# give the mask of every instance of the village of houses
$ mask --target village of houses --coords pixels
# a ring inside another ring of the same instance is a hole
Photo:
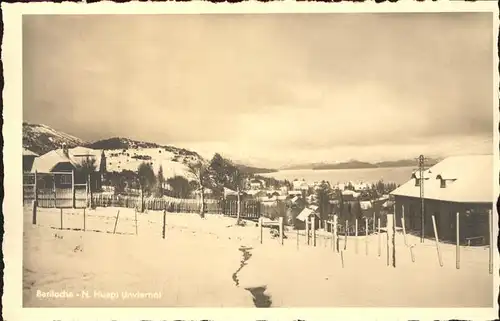
[[[441,307],[446,306],[490,306],[492,302],[492,278],[494,259],[491,243],[494,229],[492,222],[493,188],[493,155],[470,155],[449,157],[422,172],[416,171],[400,186],[383,185],[378,190],[373,182],[310,182],[300,179],[279,184],[259,176],[249,177],[240,193],[225,187],[223,199],[254,206],[226,210],[209,206],[214,200],[209,189],[205,189],[208,216],[203,220],[199,219],[200,195],[196,188],[188,199],[181,200],[167,194],[171,186],[163,185],[166,193],[160,200],[152,198],[145,211],[138,210],[136,204],[123,204],[113,187],[105,184],[107,173],[127,169],[134,172],[143,161],[161,165],[166,179],[178,175],[189,177],[190,173],[182,163],[169,156],[153,163],[157,150],[104,151],[81,147],[70,148],[62,147],[42,155],[24,149],[23,155],[25,215],[24,303],[29,306],[117,306],[134,304],[140,306],[405,306]],[[43,284],[46,290],[64,284],[50,278],[51,273],[69,274],[71,288],[91,287],[99,279],[101,289],[119,285],[143,292],[161,284],[162,299],[154,301],[114,302],[98,299],[82,302],[76,299],[62,303],[32,296],[37,284]],[[196,270],[189,261],[211,262],[216,256],[223,271],[235,270],[234,274],[214,275]],[[62,240],[72,243],[52,254],[62,259],[68,255],[72,257],[64,268],[46,261],[45,253]],[[113,258],[114,277],[100,275],[85,260],[97,262],[103,257]],[[169,265],[169,257],[157,258],[157,252],[189,253],[190,258],[160,271],[157,266]],[[96,159],[91,178],[78,174],[79,165],[90,158]],[[316,276],[303,278],[287,268],[289,264],[311,270]],[[69,185],[73,195],[58,204],[58,192]],[[395,287],[413,288],[414,295],[396,296]],[[145,272],[163,280],[158,283],[140,279]],[[140,269],[128,264],[132,259],[148,263]],[[366,266],[372,266],[373,273],[366,277],[362,276]],[[58,177],[62,180],[42,183],[44,177]],[[128,153],[147,156],[119,158]],[[188,207],[164,206],[184,202]],[[74,269],[92,277],[82,279]],[[363,287],[363,292],[342,290]],[[425,184],[425,195],[421,197],[421,184]],[[36,183],[28,182],[32,176],[38,176]],[[235,223],[236,214],[245,224]],[[169,286],[173,278],[177,281],[175,287]],[[89,191],[94,203],[90,209]],[[294,285],[284,281],[294,279]],[[421,205],[425,207],[423,219]]]

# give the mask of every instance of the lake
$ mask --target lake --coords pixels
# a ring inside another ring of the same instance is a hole
[[[398,184],[402,184],[409,180],[411,175],[414,170],[414,167],[397,167],[393,168],[379,168],[357,169],[314,170],[310,169],[296,170],[283,170],[273,173],[258,174],[267,177],[273,177],[277,179],[293,181],[295,179],[304,180],[309,183],[325,180],[332,184],[345,183],[350,181],[354,183],[358,182],[375,183],[382,179],[387,183],[392,182]]]

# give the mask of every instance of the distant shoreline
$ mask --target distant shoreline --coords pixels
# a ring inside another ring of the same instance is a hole
[[[346,167],[338,168],[340,167],[332,168],[291,168],[281,169],[274,172],[302,171],[305,170],[310,171],[323,171],[344,170],[350,170],[371,169],[382,169],[399,168],[403,168],[416,167],[416,164],[415,166],[407,165],[404,165],[400,166],[387,166],[365,167]],[[260,174],[268,174],[272,172],[263,173],[257,173]]]
[[[396,168],[400,168],[417,167],[417,165],[413,166],[409,165],[403,165],[399,166],[384,166],[364,167],[344,167],[324,168],[312,168],[310,169],[315,171],[334,170],[347,170],[354,169],[352,170],[365,169],[377,169]]]
[[[381,180],[388,182],[393,182],[397,184],[402,184],[409,180],[415,166],[400,166],[396,167],[359,168],[335,169],[328,170],[324,169],[319,170],[309,169],[284,169],[274,173],[259,174],[263,177],[274,178],[278,180],[286,180],[290,181],[297,180],[304,180],[310,183],[324,180],[331,182],[340,182],[357,181],[371,183],[375,183]]]

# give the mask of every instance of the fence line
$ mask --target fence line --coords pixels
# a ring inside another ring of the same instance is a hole
[[[88,199],[91,199],[93,206],[98,207],[109,207],[140,208],[141,202],[141,196],[132,196],[112,195],[100,193],[95,193],[90,197],[87,194],[86,186],[81,187],[75,184],[74,191],[72,188],[64,189],[56,189],[38,190],[36,197],[37,201],[37,206],[41,208],[69,208],[73,207],[73,193],[75,193],[75,208],[85,208],[88,204]],[[157,198],[148,197],[143,199],[144,210],[165,210],[176,213],[199,213],[201,206],[201,201],[197,199],[180,199],[167,196]],[[205,214],[221,214],[232,217],[237,217],[238,211],[238,204],[237,200],[223,200],[205,199]],[[240,217],[244,219],[258,219],[261,215],[261,211],[262,207],[259,201],[253,200],[241,200]],[[23,199],[25,206],[30,205],[35,198],[29,191],[25,191]]]

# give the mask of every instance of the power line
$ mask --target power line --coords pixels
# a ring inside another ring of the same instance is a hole
[[[428,170],[428,169],[425,164],[429,159],[425,157],[423,156],[425,155],[421,155],[416,159],[418,162],[418,167],[419,175],[418,180],[420,189],[421,211],[421,240],[422,244],[424,242],[425,230],[425,206],[424,181],[425,183],[424,175],[424,171]]]

